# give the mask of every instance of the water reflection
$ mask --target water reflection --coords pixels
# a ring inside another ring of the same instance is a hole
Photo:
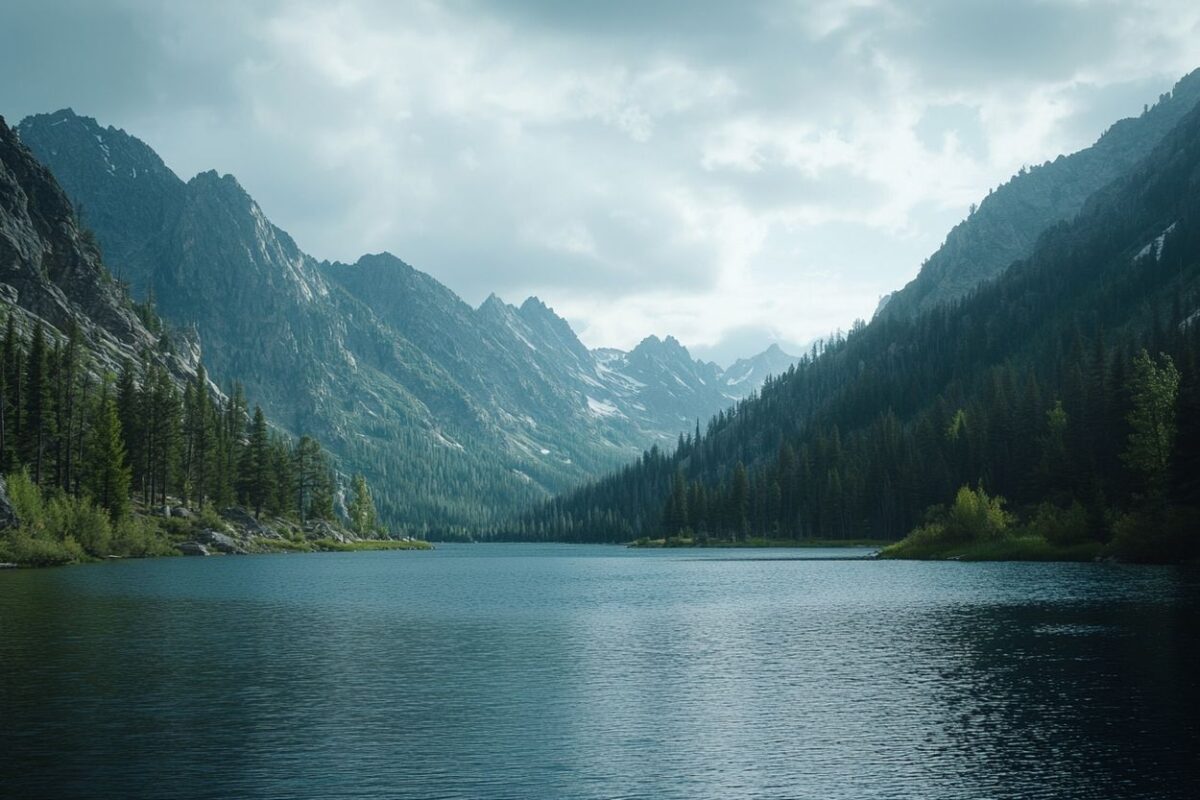
[[[722,553],[633,552],[608,548],[465,546],[426,552],[153,561],[0,575],[0,779],[11,796],[204,797],[776,797],[1067,798],[1200,796],[1192,760],[1197,744],[1200,585],[1194,572],[1092,565],[903,564],[842,560],[840,551],[821,561]]]

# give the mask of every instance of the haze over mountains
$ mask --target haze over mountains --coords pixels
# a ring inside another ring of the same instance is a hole
[[[364,255],[352,264],[315,260],[269,219],[232,176],[207,171],[181,181],[146,144],[126,133],[66,110],[28,118],[16,129],[22,142],[48,167],[96,237],[111,271],[175,327],[184,352],[174,371],[193,370],[200,346],[212,377],[223,385],[240,380],[274,422],[294,434],[312,433],[326,443],[346,471],[363,471],[371,479],[385,520],[406,530],[438,535],[498,528],[515,513],[628,462],[655,443],[662,454],[718,413],[717,430],[742,429],[775,400],[742,402],[736,414],[720,413],[755,393],[769,375],[785,376],[771,386],[796,386],[791,368],[796,359],[775,347],[724,368],[696,359],[674,338],[647,337],[631,351],[586,348],[565,321],[536,296],[512,306],[493,294],[476,309],[436,280],[389,253]],[[978,210],[954,229],[911,284],[895,294],[876,314],[871,341],[903,334],[903,328],[882,328],[948,309],[1034,252],[1044,234],[1079,213],[1091,196],[1149,156],[1200,99],[1200,74],[1192,73],[1140,117],[1118,122],[1090,148],[1020,174],[985,198]],[[99,319],[138,318],[116,284],[95,290],[109,299],[93,310]],[[753,434],[733,448],[747,464],[758,463],[776,448],[778,434]],[[110,346],[112,364],[157,344],[151,334],[129,329],[120,347]],[[848,357],[838,338],[823,355],[818,347],[804,362],[806,373]],[[785,428],[800,432],[824,400],[814,396]],[[725,480],[733,464],[721,462],[707,477]],[[638,503],[663,490],[660,474]],[[650,523],[644,506],[638,525],[613,528],[627,531]]]
[[[1054,539],[1068,513],[1077,520],[1057,543],[1116,542],[1161,558],[1194,551],[1200,507],[1200,324],[1200,73],[1193,72],[1139,118],[1115,124],[1094,148],[1012,180],[954,233],[917,278],[874,318],[775,380],[672,453],[651,453],[617,473],[569,493],[496,533],[500,536],[573,541],[619,541],[658,536],[895,538],[912,531],[931,507],[952,501],[959,487],[987,487],[1038,520],[1035,532]],[[1157,478],[1133,470],[1134,381],[1146,381],[1152,357],[1178,366],[1179,401],[1161,414]],[[1175,503],[1177,510],[1140,521],[1148,496]],[[1032,242],[1026,258],[1007,263],[973,258],[972,253],[1016,252]]]
[[[66,110],[28,118],[17,128],[22,140],[51,169],[99,240],[108,266],[139,298],[150,297],[165,320],[196,331],[213,379],[242,381],[272,419],[294,432],[318,435],[350,470],[363,470],[373,482],[384,518],[412,529],[431,530],[485,523],[619,464],[656,442],[666,443],[758,387],[769,373],[784,370],[794,360],[775,348],[725,369],[693,359],[675,339],[650,336],[629,352],[584,347],[564,319],[535,297],[515,308],[494,296],[474,309],[449,289],[388,253],[364,256],[353,264],[317,262],[271,222],[234,178],[209,171],[183,182],[146,143]]]

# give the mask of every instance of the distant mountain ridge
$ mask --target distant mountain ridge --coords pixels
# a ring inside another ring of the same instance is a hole
[[[213,377],[237,376],[270,416],[294,433],[317,434],[349,468],[365,471],[375,487],[382,513],[392,522],[425,532],[466,528],[594,476],[658,442],[666,443],[754,390],[781,359],[764,353],[753,374],[733,382],[715,365],[694,360],[675,339],[650,337],[629,352],[587,349],[561,317],[535,297],[514,308],[494,296],[474,309],[436,280],[388,253],[365,255],[353,264],[317,262],[271,221],[232,176],[205,171],[185,183],[145,143],[121,131],[65,110],[24,120],[17,131],[82,208],[114,270],[136,296],[151,297],[164,318],[195,329],[204,343],[205,360]]]
[[[1033,521],[1031,532],[1059,542],[1105,542],[1152,559],[1155,546],[1194,559],[1200,502],[1200,219],[1200,109],[1195,106],[1155,143],[1147,155],[1090,195],[1072,220],[1056,223],[1039,236],[1031,254],[960,299],[935,305],[912,316],[883,314],[802,359],[797,366],[671,452],[652,452],[604,478],[553,499],[494,531],[496,538],[617,542],[660,537],[896,539],[914,530],[930,508],[953,501],[960,488],[984,488]],[[1160,450],[1151,471],[1137,464],[1136,448],[1151,429]],[[1149,396],[1161,406],[1153,423],[1145,417]],[[1069,512],[1075,520],[1069,535],[1056,527]],[[1135,523],[1148,503],[1157,515]]]
[[[998,276],[1014,261],[1030,256],[1041,234],[1055,224],[1073,219],[1081,211],[1087,198],[1125,172],[1154,149],[1164,136],[1200,102],[1200,69],[1181,78],[1172,89],[1138,117],[1118,120],[1090,147],[1025,170],[988,194],[968,218],[952,228],[941,247],[924,263],[917,277],[903,288],[882,297],[874,315],[910,318],[937,305],[962,298],[982,283]]]

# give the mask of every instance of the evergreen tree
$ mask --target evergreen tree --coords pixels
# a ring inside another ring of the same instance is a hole
[[[1127,418],[1132,429],[1124,456],[1126,463],[1143,477],[1150,495],[1159,498],[1164,495],[1177,428],[1175,408],[1179,390],[1180,375],[1169,355],[1160,355],[1160,364],[1156,364],[1144,348],[1134,360],[1131,393],[1133,406]]]
[[[24,416],[22,427],[23,441],[23,458],[32,468],[32,477],[38,485],[42,485],[45,475],[45,460],[47,446],[53,437],[53,387],[50,375],[49,354],[43,322],[39,318],[34,327],[26,366]]]
[[[91,430],[88,442],[86,491],[96,503],[107,510],[114,521],[124,517],[129,508],[130,475],[111,379],[105,378],[101,385],[100,394],[93,404]]]
[[[256,404],[249,430],[248,441],[243,453],[240,469],[241,489],[245,502],[253,508],[256,518],[260,518],[264,505],[268,503],[272,485],[271,475],[272,461],[269,436],[265,417],[260,406]]]
[[[354,475],[351,486],[353,495],[347,509],[352,529],[362,537],[376,533],[378,529],[378,523],[377,514],[370,489],[364,476],[359,473]]]

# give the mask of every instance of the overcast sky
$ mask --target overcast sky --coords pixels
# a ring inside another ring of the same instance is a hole
[[[629,347],[648,334],[673,334],[697,354],[724,362],[776,342],[793,348],[873,311],[880,295],[907,282],[970,205],[1020,168],[1088,145],[1115,119],[1135,114],[1200,62],[1200,3],[1060,0],[735,2],[513,2],[200,2],[5,0],[0,5],[0,114],[10,120],[67,106],[146,140],[182,178],[210,168],[234,174],[277,224],[315,257],[352,261],[364,252],[388,250],[444,282],[474,306],[493,291],[512,303],[534,293],[569,319],[588,345]]]

